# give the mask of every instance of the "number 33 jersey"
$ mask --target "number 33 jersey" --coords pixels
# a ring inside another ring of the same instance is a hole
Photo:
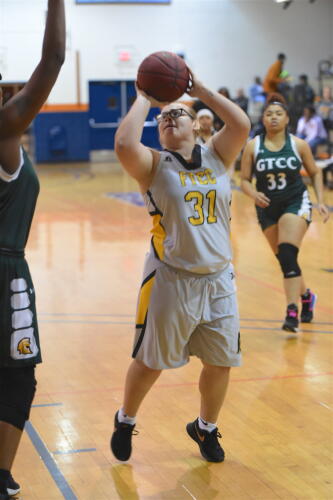
[[[149,212],[153,219],[152,240],[152,251],[157,259],[173,267],[198,274],[209,274],[224,270],[229,266],[232,257],[230,241],[230,214],[231,192],[229,177],[223,163],[210,147],[195,145],[192,155],[192,163],[187,163],[180,154],[169,151],[162,151],[155,175],[149,189],[144,195],[144,199]]]
[[[253,173],[256,178],[256,187],[257,191],[265,193],[272,201],[280,202],[289,201],[302,194],[306,189],[301,176],[300,171],[302,167],[302,161],[298,152],[295,141],[292,135],[287,132],[285,143],[282,149],[276,152],[268,150],[264,145],[265,135],[260,135],[255,138],[254,158],[254,169]]]

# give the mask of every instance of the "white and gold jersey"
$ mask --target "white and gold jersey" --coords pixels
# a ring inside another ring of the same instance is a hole
[[[231,195],[230,180],[222,161],[210,147],[195,145],[192,156],[192,163],[187,163],[180,154],[168,151],[162,151],[153,181],[144,198],[148,211],[153,218],[152,241],[152,251],[159,260],[173,267],[198,274],[209,274],[226,269],[231,261],[232,255],[230,241],[230,211]]]

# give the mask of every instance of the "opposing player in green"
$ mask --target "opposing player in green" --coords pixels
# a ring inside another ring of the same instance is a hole
[[[46,100],[57,78],[65,57],[65,25],[64,0],[49,0],[41,60],[30,78],[22,90],[3,105],[1,97],[0,118],[0,500],[9,499],[9,495],[18,494],[20,487],[11,476],[11,470],[25,423],[28,419],[36,388],[35,365],[41,362],[41,356],[35,305],[35,293],[28,266],[24,256],[24,250],[28,237],[39,189],[39,182],[28,156],[20,145],[21,137]]]
[[[302,322],[311,322],[317,296],[307,288],[297,260],[298,253],[304,236],[311,221],[312,206],[307,189],[302,179],[300,171],[303,165],[311,179],[318,202],[318,210],[325,223],[330,215],[323,201],[322,175],[316,166],[309,146],[305,141],[286,132],[289,121],[288,111],[283,97],[278,94],[272,94],[268,99],[263,114],[264,133],[256,137],[247,144],[242,157],[241,170],[241,187],[246,194],[255,200],[258,221],[271,248],[279,261],[284,278],[284,285],[287,302],[287,312],[282,328],[287,331],[297,332],[299,323],[298,310],[298,303],[300,296],[302,306],[300,318]],[[256,187],[251,183],[254,175],[256,179]]]

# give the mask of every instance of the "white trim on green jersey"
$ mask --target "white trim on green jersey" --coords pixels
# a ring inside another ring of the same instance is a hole
[[[260,135],[257,135],[254,139],[255,143],[254,144],[254,163],[255,163],[259,152],[260,142]]]
[[[23,166],[24,162],[23,151],[21,146],[20,151],[20,163],[16,171],[12,174],[10,174],[4,170],[2,166],[0,164],[0,179],[4,181],[5,182],[11,182],[17,179]]]
[[[290,142],[295,155],[302,164],[302,159],[298,151],[296,142],[293,135],[292,134],[288,134],[290,135]]]

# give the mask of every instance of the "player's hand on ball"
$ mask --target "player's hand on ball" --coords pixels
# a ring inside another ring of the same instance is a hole
[[[265,208],[269,206],[270,204],[270,200],[265,194],[261,192],[257,192],[255,198],[255,204],[260,207],[263,208]]]
[[[141,95],[149,101],[151,105],[151,107],[157,107],[161,108],[170,103],[166,102],[161,102],[148,95],[148,94],[139,88],[137,82],[135,84],[136,90],[138,95]]]
[[[188,68],[189,72],[190,75],[188,88],[186,92],[192,97],[199,97],[199,93],[204,87],[204,86],[201,81],[199,81],[190,69],[191,68]]]
[[[318,204],[318,206],[317,208],[320,215],[321,216],[322,216],[324,224],[328,220],[330,215],[329,212],[329,211],[325,204]]]

